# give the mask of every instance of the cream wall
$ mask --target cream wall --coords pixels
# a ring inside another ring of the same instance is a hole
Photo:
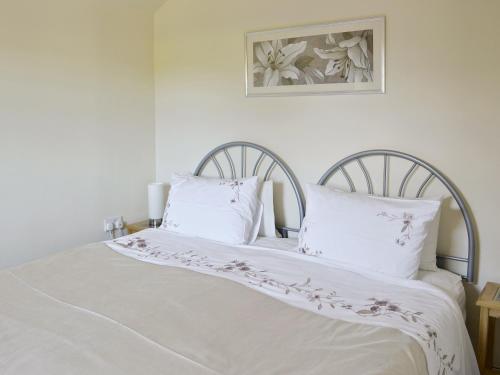
[[[0,226],[4,234],[0,244],[0,268],[21,263],[62,249],[103,239],[103,219],[110,215],[123,215],[131,220],[146,217],[146,184],[154,178],[154,102],[153,57],[153,13],[160,0],[48,0],[38,1],[16,0],[0,0]]]
[[[390,0],[349,2],[336,0],[261,0],[245,1],[223,0],[168,0],[156,14],[155,25],[156,119],[157,178],[168,181],[171,171],[193,170],[197,162],[211,148],[229,140],[247,140],[265,145],[283,157],[295,171],[302,183],[314,181],[334,162],[353,152],[374,148],[392,148],[415,154],[439,167],[459,186],[473,209],[479,229],[480,243],[478,258],[479,280],[476,286],[468,288],[470,325],[474,337],[478,311],[472,306],[478,289],[488,280],[500,281],[500,248],[498,238],[498,215],[500,204],[498,196],[500,157],[498,146],[500,139],[500,75],[498,67],[500,30],[497,25],[500,1],[439,0],[412,1]],[[359,95],[262,98],[244,98],[244,32],[249,31],[373,16],[385,15],[387,19],[387,93],[383,95]]]

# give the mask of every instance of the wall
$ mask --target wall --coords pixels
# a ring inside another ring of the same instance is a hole
[[[157,178],[167,181],[172,171],[193,169],[200,158],[212,147],[230,140],[248,140],[267,146],[287,160],[303,183],[314,181],[335,161],[356,151],[381,147],[401,150],[419,156],[442,169],[460,188],[472,207],[479,227],[480,249],[478,256],[479,282],[468,289],[471,335],[476,336],[477,311],[473,306],[477,292],[487,280],[500,281],[500,255],[497,236],[498,198],[500,155],[497,148],[500,137],[500,76],[497,63],[500,58],[500,49],[495,42],[500,36],[500,30],[496,25],[500,4],[497,0],[474,2],[463,0],[420,1],[382,0],[378,1],[300,0],[248,1],[218,0],[207,1],[170,0],[156,13],[155,36]],[[361,95],[261,98],[244,98],[244,32],[250,31],[373,16],[387,16],[387,93],[383,95]]]
[[[153,62],[153,12],[160,1],[118,0],[74,0],[14,1],[0,0],[0,225],[5,235],[0,244],[0,268],[17,264],[60,250],[104,238],[103,219],[110,215],[122,215],[132,220],[146,217],[146,186],[154,177],[154,85]]]

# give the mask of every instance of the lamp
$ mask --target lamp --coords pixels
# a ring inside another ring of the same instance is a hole
[[[166,203],[165,184],[163,183],[150,183],[148,186],[148,201],[149,223],[150,227],[158,228],[162,223]]]

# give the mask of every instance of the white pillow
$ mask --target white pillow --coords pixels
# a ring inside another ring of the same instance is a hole
[[[438,271],[437,262],[436,264],[437,249],[439,230],[441,209],[442,203],[442,198],[432,198],[427,200],[437,201],[440,205],[439,210],[431,224],[429,231],[429,234],[425,240],[423,249],[421,254],[421,258],[419,268],[420,270],[431,271]],[[421,198],[391,198],[394,199],[421,200]],[[369,196],[375,199],[386,199],[386,198],[375,196]]]
[[[255,240],[260,226],[260,221],[262,214],[262,205],[257,197],[258,186],[259,186],[257,177],[233,180],[198,177],[187,174],[173,174],[171,183],[171,187],[162,225],[162,228],[170,231],[232,244],[247,244]]]
[[[259,236],[263,237],[267,237],[276,238],[276,229],[274,208],[273,193],[273,181],[264,181],[261,186],[259,197],[263,205],[262,220],[261,218],[259,233],[258,231]]]
[[[421,255],[421,259],[419,268],[422,270],[431,271],[439,271],[436,262],[438,240],[442,201],[438,200],[440,206],[439,210],[431,224],[431,226],[428,237],[426,239],[423,250]]]
[[[299,250],[306,254],[327,258],[345,266],[361,270],[376,272],[404,279],[414,278],[417,274],[425,241],[429,234],[432,223],[440,208],[440,201],[394,199],[390,198],[374,198],[367,195],[335,191],[327,187],[309,184],[307,188],[307,214],[299,235]]]

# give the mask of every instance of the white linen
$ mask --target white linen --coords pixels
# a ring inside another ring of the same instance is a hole
[[[422,251],[433,221],[439,210],[440,202],[436,201],[392,199],[393,198],[378,199],[362,194],[341,192],[322,186],[307,184],[307,213],[303,223],[299,237],[299,250],[305,254],[333,260],[357,268],[382,273],[386,275],[408,279],[415,278],[419,268]]]
[[[437,268],[437,271],[428,271],[420,270],[418,274],[417,279],[435,286],[441,289],[445,292],[455,301],[456,301],[461,310],[464,320],[466,317],[466,295],[462,279],[462,277],[444,269]]]
[[[253,248],[259,248],[281,250],[294,252],[298,251],[298,238],[282,238],[258,237],[255,242],[246,246]]]
[[[431,271],[419,270],[416,279],[434,286],[441,289],[449,295],[459,305],[465,321],[466,315],[466,295],[462,280],[462,277],[444,269],[436,268],[436,271]],[[292,252],[298,252],[298,238],[270,238],[258,237],[254,243],[244,246],[258,249],[260,248],[280,250]]]
[[[262,205],[257,197],[258,187],[258,178],[254,177],[243,179],[236,179],[232,180],[198,177],[188,174],[173,174],[171,182],[171,187],[165,212],[162,227],[169,231],[204,238],[231,244],[242,244],[253,242],[257,236],[260,225],[260,221],[262,214]]]
[[[262,237],[275,238],[276,236],[275,211],[274,213],[273,185],[273,181],[264,181],[261,185],[259,194],[259,198],[263,204],[263,208],[259,231],[258,235]]]
[[[397,328],[417,340],[426,356],[429,374],[441,373],[471,375],[479,374],[473,349],[458,306],[446,293],[426,283],[414,280],[404,280],[386,276],[364,275],[340,268],[335,262],[286,251],[231,247],[213,242],[173,234],[158,230],[146,230],[138,234],[107,242],[108,246],[120,253],[146,262],[183,268],[202,273],[229,279],[289,304],[330,318],[365,324]]]

